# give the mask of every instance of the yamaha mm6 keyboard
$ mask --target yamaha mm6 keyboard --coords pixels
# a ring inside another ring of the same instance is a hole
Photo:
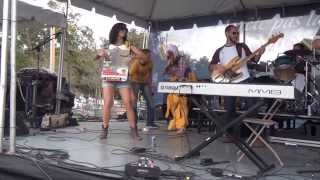
[[[227,83],[229,84],[219,83],[206,83],[170,82],[159,82],[158,89],[158,93],[168,93],[187,94],[206,95],[229,96],[250,97],[267,98],[290,99],[295,99],[294,92],[294,86],[284,85],[272,85],[250,84],[233,84]]]

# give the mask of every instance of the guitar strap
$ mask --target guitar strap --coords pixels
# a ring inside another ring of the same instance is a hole
[[[236,45],[236,49],[238,54],[238,58],[239,56],[241,59],[242,55],[242,51],[243,45],[242,43],[237,43]]]

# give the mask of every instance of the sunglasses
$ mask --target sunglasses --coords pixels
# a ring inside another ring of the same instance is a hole
[[[233,35],[239,35],[239,32],[232,32]]]

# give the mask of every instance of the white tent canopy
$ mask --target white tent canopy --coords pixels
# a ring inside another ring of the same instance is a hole
[[[116,15],[119,20],[127,22],[135,21],[136,25],[144,27],[150,22],[157,24],[158,28],[162,30],[167,29],[173,26],[176,28],[191,28],[195,23],[199,26],[215,25],[220,19],[225,20],[241,20],[269,18],[272,15],[279,13],[284,16],[290,16],[299,15],[302,13],[307,13],[312,9],[320,8],[320,4],[319,0],[247,0],[72,0],[72,5],[85,9],[90,10],[94,7],[96,12],[104,15],[111,16]]]
[[[17,7],[17,20],[20,25],[20,23],[24,24],[27,23],[31,21],[35,21],[45,25],[52,26],[66,27],[66,23],[65,19],[64,14],[57,11],[51,10],[53,9],[47,9],[39,6],[33,5],[23,1],[18,0]],[[3,1],[4,0],[0,0],[0,11],[1,17],[2,19]]]

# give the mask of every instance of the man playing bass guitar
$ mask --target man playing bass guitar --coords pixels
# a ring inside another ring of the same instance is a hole
[[[232,68],[227,65],[236,57],[243,59],[253,54],[245,43],[239,43],[239,33],[238,28],[234,25],[228,25],[225,29],[226,43],[225,45],[217,49],[214,54],[211,62],[209,65],[209,70],[212,74],[212,79],[214,82],[235,83],[248,83],[250,80],[250,73],[249,75],[247,64],[244,64],[235,72],[241,75],[239,77],[234,78],[225,76],[229,73],[228,71],[232,72]],[[225,123],[230,122],[236,114],[236,97],[225,97],[224,105],[226,110]],[[250,60],[257,63],[261,56],[264,51],[264,47]],[[233,129],[229,129],[228,131],[238,136],[240,132],[233,132]],[[235,129],[241,129],[240,128]]]
[[[212,58],[212,60],[209,66],[209,71],[212,72],[212,78],[214,82],[235,83],[239,83],[244,81],[250,78],[250,75],[248,71],[247,62],[257,63],[264,52],[265,48],[263,47],[254,52],[254,55],[245,43],[239,43],[239,33],[238,28],[234,25],[228,25],[225,29],[226,40],[226,44],[216,50]],[[244,60],[249,57],[251,59]]]

